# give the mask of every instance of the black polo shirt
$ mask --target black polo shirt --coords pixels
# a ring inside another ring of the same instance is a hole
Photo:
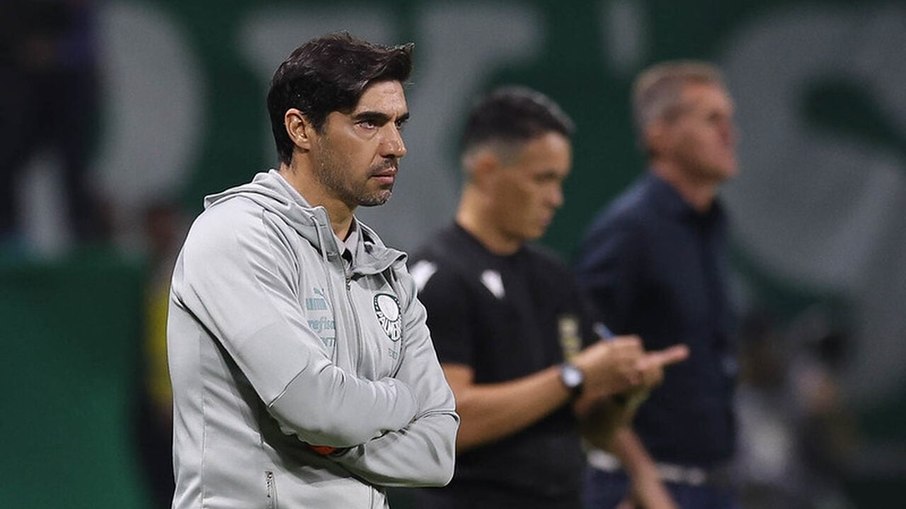
[[[474,371],[474,382],[480,384],[503,382],[526,376],[562,362],[566,352],[580,350],[584,339],[593,337],[574,277],[565,264],[537,247],[527,246],[511,256],[495,256],[463,229],[455,224],[440,231],[410,259],[410,271],[421,286],[418,297],[427,309],[427,321],[440,362],[469,365]],[[470,450],[458,456],[454,478],[448,487],[434,490],[422,490],[418,496],[424,507],[463,507],[578,508],[584,458],[576,421],[568,404],[523,431],[493,443]]]
[[[664,381],[651,395],[635,417],[634,428],[654,458],[659,461],[707,467],[729,459],[733,452],[735,437],[732,399],[736,374],[735,347],[732,337],[735,319],[727,290],[726,219],[719,203],[715,203],[708,213],[700,214],[687,204],[672,187],[652,174],[647,174],[616,200],[596,218],[581,246],[577,262],[578,279],[604,322],[617,334],[634,333],[640,335],[647,349],[660,349],[680,342],[690,346],[690,358],[666,369]]]

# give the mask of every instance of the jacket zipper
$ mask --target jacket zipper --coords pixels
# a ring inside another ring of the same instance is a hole
[[[357,348],[356,357],[357,366],[361,366],[363,362],[363,343],[361,335],[361,329],[359,317],[352,296],[351,288],[352,274],[351,275],[344,266],[344,270],[346,293],[346,301],[353,318],[355,342],[356,348]]]
[[[265,471],[266,479],[266,497],[267,495],[266,508],[269,509],[277,509],[277,494],[274,475],[272,471]]]

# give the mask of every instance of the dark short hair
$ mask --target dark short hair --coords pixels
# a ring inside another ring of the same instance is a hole
[[[411,53],[414,45],[410,43],[391,47],[370,43],[344,32],[330,34],[311,40],[294,50],[290,55],[275,71],[267,97],[267,105],[277,150],[281,162],[289,164],[294,146],[287,133],[284,124],[285,112],[292,107],[298,109],[317,131],[321,131],[328,115],[333,111],[348,112],[353,110],[367,87],[375,82],[388,81],[406,82],[411,72]]]
[[[468,116],[461,140],[461,150],[465,152],[476,146],[489,142],[520,143],[532,140],[549,132],[555,132],[571,139],[575,128],[572,120],[555,102],[540,92],[523,86],[504,86],[494,90],[474,104]]]

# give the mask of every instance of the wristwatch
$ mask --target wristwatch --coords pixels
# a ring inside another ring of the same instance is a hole
[[[574,398],[581,395],[585,378],[583,372],[578,367],[571,363],[565,361],[560,368],[560,377],[562,382],[571,393]]]

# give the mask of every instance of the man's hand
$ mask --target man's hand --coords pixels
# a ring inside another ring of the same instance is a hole
[[[643,352],[639,336],[620,336],[611,340],[599,342],[582,351],[573,361],[584,373],[586,378],[583,396],[576,402],[575,408],[579,416],[587,413],[591,407],[608,397],[618,394],[618,399],[635,408],[646,398],[649,392],[663,381],[663,369],[667,366],[685,360],[690,353],[685,345],[675,345],[662,350],[647,352]]]
[[[625,406],[626,417],[630,418],[649,395],[650,391],[660,384],[663,380],[665,367],[685,360],[689,356],[688,346],[680,344],[672,346],[662,350],[649,352],[639,359],[636,366],[640,373],[641,383],[625,392],[615,396],[616,401]]]
[[[682,344],[678,344],[661,350],[648,352],[637,361],[636,368],[639,370],[642,381],[640,385],[649,391],[658,385],[663,381],[663,369],[668,366],[682,361],[688,358],[689,352],[688,347]]]
[[[595,400],[627,390],[638,385],[642,382],[642,374],[637,365],[644,355],[641,341],[638,336],[619,336],[610,340],[597,342],[588,347],[575,356],[572,361],[585,375],[583,394],[583,399],[587,398]]]
[[[616,394],[603,392],[599,393],[585,392],[574,404],[574,410],[580,419],[583,436],[596,446],[604,448],[617,428],[629,423],[640,405],[644,402],[651,390],[663,381],[663,369],[667,366],[685,360],[690,353],[685,345],[675,345],[665,349],[641,354],[632,360],[630,377],[637,382]],[[620,366],[625,370],[624,359],[620,360]],[[606,344],[611,342],[601,342]]]

